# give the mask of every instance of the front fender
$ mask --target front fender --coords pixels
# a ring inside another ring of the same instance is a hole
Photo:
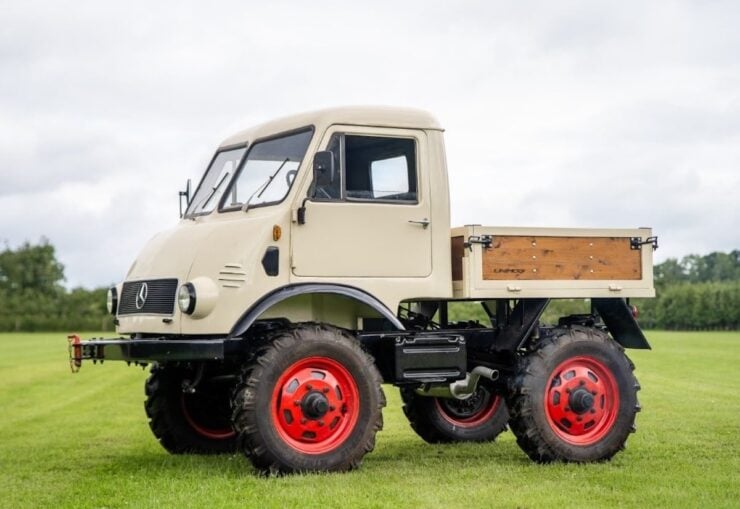
[[[273,290],[255,303],[241,315],[230,331],[228,337],[231,338],[243,336],[256,320],[269,309],[278,303],[290,298],[300,295],[319,294],[331,294],[344,296],[370,307],[386,319],[398,330],[405,330],[404,326],[396,316],[379,300],[367,292],[348,285],[313,283],[298,283],[284,286]]]

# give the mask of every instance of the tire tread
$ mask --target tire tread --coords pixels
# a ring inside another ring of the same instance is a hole
[[[570,343],[582,341],[598,342],[606,345],[613,353],[624,359],[629,378],[629,390],[634,390],[635,404],[629,411],[629,432],[614,446],[605,451],[596,461],[608,461],[618,452],[624,449],[627,438],[636,429],[634,423],[636,415],[640,408],[636,393],[640,387],[633,373],[635,367],[631,360],[624,354],[624,349],[603,331],[593,328],[574,325],[566,328],[555,329],[553,333],[540,340],[534,347],[532,352],[519,358],[516,374],[510,381],[507,399],[511,416],[509,425],[515,436],[519,446],[534,462],[547,463],[555,461],[582,461],[566,457],[549,443],[534,419],[534,415],[537,410],[529,396],[533,390],[532,386],[538,374],[542,374],[544,361],[553,355],[557,350]]]

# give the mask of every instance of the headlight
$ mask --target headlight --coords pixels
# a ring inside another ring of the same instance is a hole
[[[114,286],[108,289],[107,296],[107,309],[110,314],[115,315],[117,311],[118,299],[117,290]]]
[[[196,297],[194,285],[190,283],[186,283],[181,285],[178,292],[178,306],[181,311],[186,314],[192,314],[195,309],[196,301]]]

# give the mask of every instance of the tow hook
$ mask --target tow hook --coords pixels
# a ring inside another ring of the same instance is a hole
[[[69,343],[68,348],[70,367],[72,373],[77,373],[80,369],[82,362],[82,349],[81,340],[79,335],[73,334],[67,337]]]

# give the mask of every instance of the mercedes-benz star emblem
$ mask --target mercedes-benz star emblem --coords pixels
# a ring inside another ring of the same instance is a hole
[[[136,302],[135,304],[137,309],[141,310],[144,306],[148,295],[148,287],[145,281],[140,287],[136,297]]]

